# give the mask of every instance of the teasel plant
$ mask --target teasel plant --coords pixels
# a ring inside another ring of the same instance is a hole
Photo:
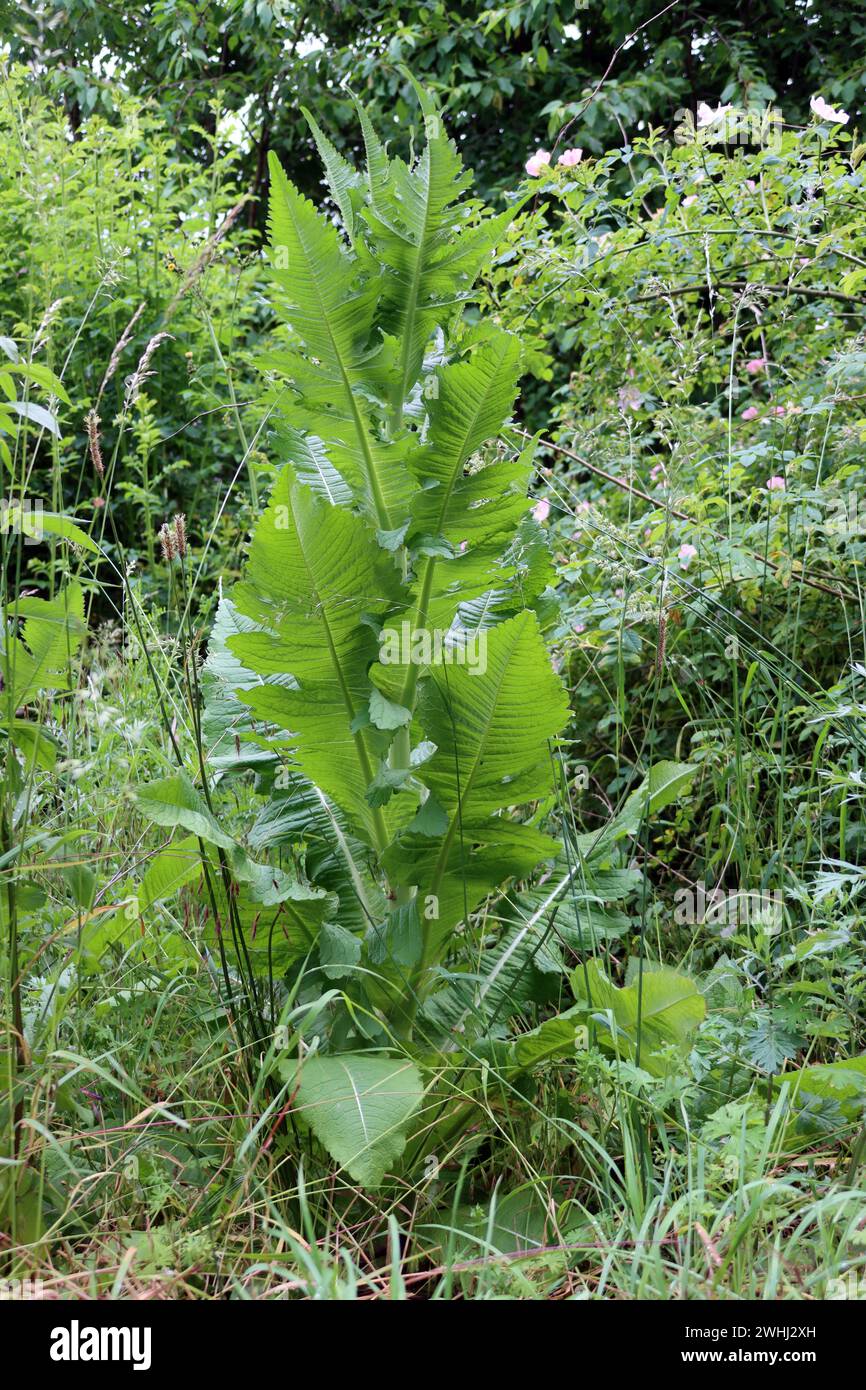
[[[560,944],[589,951],[606,934],[603,910],[581,923],[597,848],[572,835],[560,800],[568,699],[547,643],[558,613],[544,528],[532,515],[533,444],[518,447],[510,428],[521,372],[521,342],[472,311],[474,285],[505,236],[519,204],[493,215],[468,196],[470,180],[432,99],[406,72],[421,105],[426,142],[411,164],[389,154],[358,105],[367,166],[356,171],[306,112],[338,216],[318,211],[298,192],[272,154],[269,223],[273,304],[282,324],[277,347],[260,359],[278,469],[268,504],[254,528],[241,578],[220,602],[202,678],[199,785],[184,773],[142,789],[138,804],[158,824],[188,831],[148,873],[189,884],[203,868],[209,880],[209,930],[222,959],[226,990],[245,996],[260,1068],[282,1085],[293,1115],[358,1183],[374,1188],[401,1163],[410,1169],[470,1123],[484,1064],[493,1058],[510,1086],[539,1060],[573,1050],[577,1030],[593,1006],[593,981],[584,966],[573,1009],[518,1038],[508,1024],[530,999],[555,999],[566,971]],[[688,772],[666,766],[633,795],[599,844],[608,864],[615,844],[646,812],[675,797]],[[210,789],[254,776],[257,811],[240,844],[221,826]],[[607,897],[634,891],[634,870],[607,872]]]

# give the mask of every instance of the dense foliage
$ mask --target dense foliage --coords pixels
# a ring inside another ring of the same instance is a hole
[[[344,151],[360,148],[350,89],[363,100],[384,133],[401,130],[418,115],[401,62],[443,98],[464,159],[475,171],[481,193],[509,183],[524,143],[554,138],[567,123],[579,121],[580,143],[598,155],[642,128],[674,129],[678,110],[713,98],[757,109],[779,104],[789,122],[804,123],[815,90],[855,112],[862,109],[866,15],[842,0],[815,7],[807,0],[751,0],[746,4],[709,0],[697,10],[679,0],[611,0],[574,4],[572,0],[519,0],[507,5],[432,2],[355,5],[287,0],[229,0],[201,5],[192,0],[156,0],[141,5],[104,4],[97,0],[30,0],[25,4],[4,0],[9,19],[3,30],[15,60],[37,63],[47,76],[47,89],[63,102],[75,130],[93,114],[118,119],[118,85],[158,107],[173,138],[207,164],[221,113],[234,113],[253,193],[263,195],[269,149],[289,161],[300,190],[311,195],[318,187],[319,171],[301,108],[313,105]]]
[[[0,967],[0,1275],[51,1272],[63,1290],[156,1296],[813,1298],[861,1276],[866,1058],[862,777],[866,231],[856,24],[766,3],[750,17],[531,4],[502,11],[313,8],[152,5],[147,27],[121,6],[21,7],[12,47],[39,67],[4,66],[0,126],[6,176],[0,191],[0,463],[7,477],[0,533],[5,624],[0,665]],[[616,45],[649,20],[590,102]]]

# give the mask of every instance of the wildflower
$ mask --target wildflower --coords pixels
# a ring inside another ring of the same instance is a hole
[[[815,95],[810,102],[810,108],[820,119],[839,124],[846,125],[850,119],[848,113],[840,109],[835,108],[828,104],[822,95]]]
[[[696,194],[692,194],[683,199],[682,203],[682,207],[685,208],[689,207],[696,203],[698,199]]]
[[[184,514],[176,514],[174,521],[174,538],[177,554],[182,560],[186,554],[187,546],[187,540]]]
[[[542,497],[532,509],[532,515],[537,521],[542,522],[546,520],[550,511],[550,503],[548,499]]]
[[[534,155],[527,161],[525,167],[528,174],[532,177],[536,177],[541,174],[544,167],[550,165],[550,152],[539,148]]]
[[[751,375],[755,375],[767,368],[767,357],[760,357],[749,360],[746,364],[746,372]]]
[[[105,504],[105,500],[102,496],[98,496],[93,498],[92,503],[93,508],[98,510],[104,508]]]
[[[678,554],[680,565],[683,570],[687,569],[698,554],[697,548],[693,545],[689,543],[684,543],[680,548]]]
[[[639,410],[643,402],[643,397],[639,390],[633,386],[624,386],[618,389],[618,406],[621,411],[628,409],[635,411]]]
[[[758,417],[758,408],[753,405],[746,408],[741,414],[741,418],[744,420],[752,420]]]
[[[698,128],[704,128],[714,123],[730,111],[732,108],[730,103],[713,108],[707,102],[699,102],[697,110],[697,124]]]
[[[784,417],[787,413],[787,407],[783,405],[777,405],[773,407],[773,414],[778,417]]]
[[[557,161],[558,166],[569,168],[576,166],[581,160],[583,151],[579,148],[568,148],[559,157]]]
[[[766,487],[768,491],[784,491],[786,488],[786,483],[783,476],[775,475],[766,480]]]

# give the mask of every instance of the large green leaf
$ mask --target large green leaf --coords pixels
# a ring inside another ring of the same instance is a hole
[[[428,958],[437,942],[491,890],[510,877],[524,877],[543,859],[557,855],[557,842],[500,814],[506,809],[549,794],[552,786],[551,740],[562,731],[568,717],[567,697],[561,682],[553,671],[535,616],[527,611],[486,633],[486,670],[473,673],[468,667],[445,663],[432,667],[419,701],[418,720],[427,738],[437,745],[437,752],[423,768],[424,782],[447,818],[444,832],[432,838],[407,830],[386,857],[386,864],[399,882],[416,885],[423,900],[432,899],[439,914],[428,925]]]
[[[416,87],[424,111],[427,139],[421,155],[413,169],[396,158],[390,165],[391,180],[380,183],[377,204],[366,212],[379,261],[386,267],[383,313],[385,329],[401,342],[393,384],[392,398],[397,412],[402,412],[403,404],[420,371],[425,345],[435,327],[442,323],[442,301],[453,301],[461,283],[470,284],[469,265],[455,261],[458,227],[465,219],[465,209],[456,202],[469,183],[456,149],[444,132],[443,124],[431,100]],[[490,237],[478,254],[471,275],[473,279],[486,250],[494,243]]]
[[[586,1015],[610,1030],[611,1046],[622,1056],[639,1057],[641,1065],[653,1074],[663,1075],[670,1065],[661,1052],[670,1046],[683,1051],[695,1029],[705,1018],[706,1004],[694,981],[670,969],[645,969],[641,980],[619,989],[609,981],[598,961],[592,960],[572,973],[572,988]]]
[[[17,617],[23,620],[23,640],[6,635],[0,658],[5,693],[0,697],[0,710],[15,709],[32,701],[43,691],[69,689],[70,663],[79,646],[85,631],[83,594],[80,584],[71,583],[51,601],[27,596],[7,606],[7,619]]]
[[[339,209],[345,231],[351,242],[354,237],[354,214],[352,191],[358,187],[360,179],[355,169],[338,151],[321,129],[313,116],[306,108],[301,108],[311,130],[318,150],[327,174],[330,191]]]
[[[815,1099],[837,1102],[846,1118],[853,1120],[862,1116],[866,1107],[866,1053],[832,1063],[819,1064],[788,1071],[776,1079],[777,1088],[786,1085],[800,1108],[806,1107]]]
[[[318,214],[286,177],[275,155],[270,155],[271,191],[269,214],[273,271],[282,310],[308,353],[289,352],[273,356],[268,362],[293,382],[296,394],[289,410],[290,419],[320,437],[338,469],[380,527],[391,527],[391,512],[405,500],[407,479],[405,467],[387,467],[393,450],[379,441],[371,423],[371,406],[378,397],[384,399],[393,368],[392,354],[380,335],[376,342],[372,331],[378,302],[378,280],[364,274],[362,263],[347,252],[334,225]],[[286,406],[283,392],[277,398]]]
[[[490,604],[494,585],[499,591],[499,604],[513,571],[499,562],[529,504],[526,496],[531,464],[525,457],[469,468],[474,456],[491,437],[496,437],[510,414],[516,390],[520,359],[519,342],[506,333],[496,333],[481,345],[470,359],[438,368],[428,410],[428,441],[409,461],[421,485],[412,502],[410,543],[418,548],[418,574],[413,593],[414,607],[405,614],[415,628],[450,628],[460,606],[483,597]],[[478,619],[465,621],[464,626],[478,626]]]
[[[422,1101],[423,1084],[415,1064],[405,1059],[367,1054],[336,1056],[312,1056],[300,1064],[296,1107],[322,1144],[355,1181],[368,1188],[376,1188],[401,1157],[406,1144],[406,1127]],[[288,1063],[289,1073],[295,1065]]]
[[[202,861],[198,838],[194,835],[189,835],[173,842],[159,853],[150,861],[139,886],[137,895],[139,908],[143,911],[156,903],[171,898],[186,884],[198,881],[202,873]]]
[[[57,746],[50,735],[33,721],[14,717],[6,726],[9,737],[24,758],[25,764],[32,764],[47,772],[53,769],[57,759]]]
[[[278,289],[280,305],[296,334],[343,394],[351,392],[353,374],[360,369],[370,342],[376,306],[375,286],[362,282],[359,266],[342,245],[336,228],[316,211],[287,178],[275,154],[270,156],[271,192],[269,218],[273,277]]]
[[[233,591],[237,610],[257,623],[259,630],[228,637],[228,649],[251,671],[264,678],[259,686],[242,690],[240,697],[259,718],[283,731],[278,741],[291,752],[298,768],[349,815],[354,830],[369,842],[383,844],[388,838],[382,813],[371,807],[365,795],[377,769],[377,731],[359,727],[373,689],[367,672],[378,651],[375,632],[367,619],[386,610],[395,582],[392,561],[377,547],[373,533],[361,518],[322,501],[283,472],[254,536],[244,581]]]
[[[220,825],[202,797],[184,772],[143,786],[135,795],[141,812],[156,825],[172,829],[180,827],[209,843],[227,850],[235,848],[235,841]]]
[[[63,515],[46,511],[30,514],[25,511],[21,516],[20,523],[25,533],[40,541],[44,535],[57,535],[89,552],[98,554],[99,548],[89,535],[69,518]]]
[[[522,466],[515,475],[499,466],[465,474],[465,465],[484,444],[496,437],[512,411],[520,364],[519,341],[507,333],[497,333],[482,344],[470,359],[439,368],[436,374],[436,391],[429,403],[429,442],[427,448],[417,455],[412,466],[424,481],[424,491],[417,496],[414,508],[416,528],[458,543],[470,533],[488,536],[497,530],[513,533],[515,523],[509,508],[501,515],[515,476],[522,482],[523,511],[527,509],[526,491],[528,468]],[[490,514],[496,510],[502,518],[491,525]],[[480,514],[467,516],[467,510]]]

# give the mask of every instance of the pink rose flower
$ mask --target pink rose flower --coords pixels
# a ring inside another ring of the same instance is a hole
[[[542,522],[548,518],[550,510],[550,503],[548,499],[542,497],[532,509],[532,515],[537,521]]]
[[[746,364],[746,372],[754,376],[767,368],[767,360],[764,356],[750,360]]]
[[[758,409],[754,406],[749,406],[742,412],[741,417],[744,420],[752,420],[758,417]]]
[[[570,168],[576,166],[581,160],[583,151],[579,148],[569,148],[560,155],[557,161],[558,165],[563,167]]]
[[[697,548],[693,545],[689,543],[684,543],[680,548],[678,553],[680,564],[682,569],[687,569],[698,554]]]
[[[540,175],[543,169],[550,164],[550,152],[539,148],[527,161],[525,166],[527,174],[532,177],[536,177]]]
[[[784,477],[775,474],[766,481],[766,487],[768,491],[784,491],[786,488],[786,483]]]

